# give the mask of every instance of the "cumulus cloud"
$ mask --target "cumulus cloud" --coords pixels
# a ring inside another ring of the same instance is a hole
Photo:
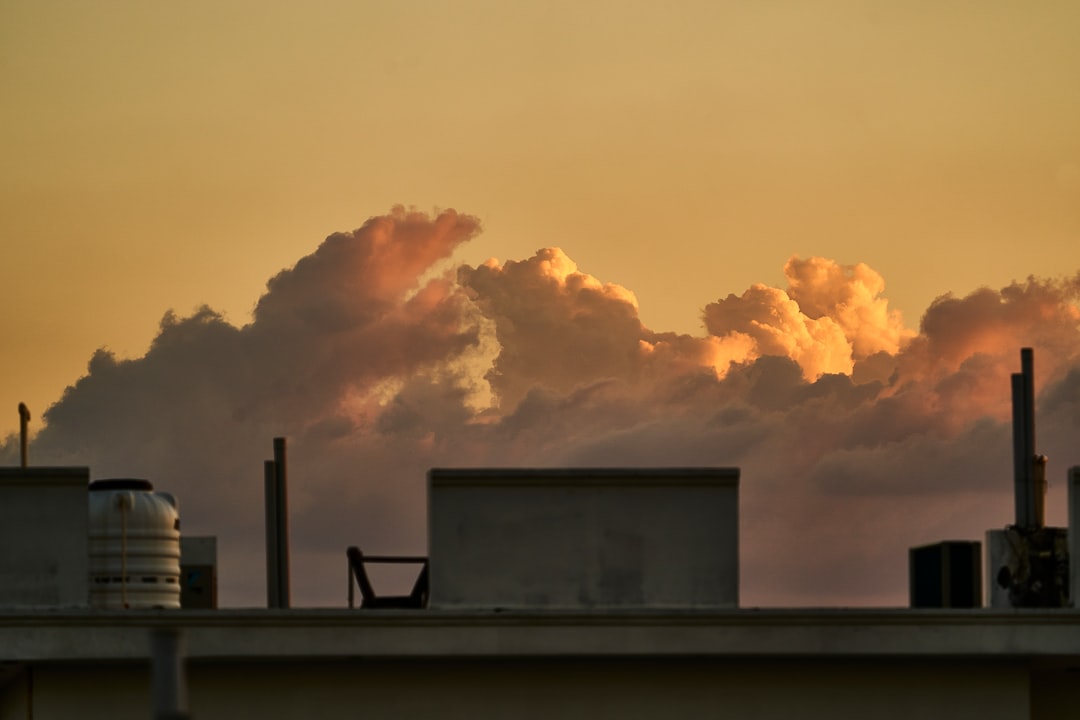
[[[785,265],[784,272],[789,284],[788,293],[806,316],[816,319],[827,317],[835,321],[850,344],[853,359],[860,360],[880,352],[896,354],[913,334],[904,327],[901,312],[888,309],[888,302],[881,294],[885,288],[884,277],[863,263],[843,265],[824,258],[814,257],[805,260],[793,257]]]
[[[398,208],[352,232],[331,235],[309,255],[271,279],[249,325],[234,327],[208,307],[183,318],[169,312],[146,356],[126,361],[99,350],[86,371],[48,411],[32,452],[37,463],[89,464],[95,477],[144,476],[179,496],[186,531],[220,536],[222,600],[230,605],[262,603],[262,464],[273,436],[289,436],[294,595],[297,604],[342,604],[343,548],[357,542],[376,552],[423,552],[425,544],[425,471],[431,466],[740,465],[743,604],[902,604],[906,601],[907,547],[947,538],[974,537],[1012,518],[1008,373],[1018,371],[1020,346],[1036,348],[1040,451],[1051,456],[1050,521],[1063,522],[1063,487],[1053,479],[1080,461],[1080,312],[1077,307],[1080,278],[1026,280],[1001,289],[938,298],[915,332],[887,305],[882,277],[866,265],[793,258],[785,265],[786,289],[757,285],[704,307],[706,336],[656,331],[642,324],[633,292],[584,272],[559,248],[545,248],[526,260],[491,261],[440,275],[432,269],[480,231],[476,219],[449,210],[433,216]],[[18,444],[10,437],[0,448],[0,461],[15,462]]]
[[[401,388],[427,377],[458,403],[451,368],[478,345],[478,331],[451,277],[420,282],[425,271],[479,231],[476,219],[450,211],[432,217],[398,208],[352,232],[331,235],[310,255],[271,279],[249,325],[237,329],[208,307],[182,319],[168,312],[146,356],[124,361],[103,350],[91,357],[87,372],[44,414],[46,425],[34,440],[34,459],[41,464],[89,464],[95,477],[143,476],[180,496],[186,531],[221,536],[223,599],[253,602],[260,574],[261,465],[273,436],[291,437],[297,475],[291,493],[301,554],[306,543],[320,541],[319,525],[328,526],[327,541],[342,542],[353,523],[394,538],[398,527],[384,507],[386,496],[423,507],[420,479],[427,467],[413,448],[424,440],[403,421],[382,424],[401,430],[401,436],[388,443],[379,423],[387,407],[394,408],[392,389],[406,399],[412,396]],[[311,571],[298,562],[297,583],[318,582],[305,576]],[[424,525],[413,518],[406,526],[418,535]],[[404,498],[398,489],[417,477]],[[355,508],[351,516],[341,510],[343,503]],[[436,419],[447,422],[447,410]]]
[[[740,296],[732,294],[706,306],[704,313],[705,326],[712,335],[724,338],[740,333],[754,339],[759,355],[782,355],[797,361],[808,381],[827,373],[852,374],[858,361],[895,355],[914,334],[904,327],[900,312],[888,309],[888,301],[880,296],[886,286],[881,275],[863,263],[845,266],[825,258],[815,257],[803,260],[793,256],[785,265],[784,272],[788,282],[786,290],[755,284]]]
[[[488,262],[476,267],[461,267],[459,281],[484,317],[492,321],[499,352],[487,376],[502,411],[510,411],[531,391],[541,388],[563,393],[607,379],[648,387],[673,374],[709,367],[723,374],[732,361],[746,361],[752,352],[749,337],[737,335],[726,338],[697,338],[686,335],[652,332],[639,321],[637,299],[630,290],[578,271],[577,265],[558,248],[545,248],[526,261]]]

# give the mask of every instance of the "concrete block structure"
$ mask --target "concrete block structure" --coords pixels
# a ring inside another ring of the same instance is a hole
[[[180,539],[181,555],[181,606],[190,609],[212,609],[217,607],[217,538],[213,536],[187,536]]]
[[[568,469],[432,469],[429,474],[430,607],[439,608],[730,608],[738,605],[738,468],[572,468]]]
[[[0,471],[0,608],[55,608],[88,606],[88,497],[89,469],[84,467],[2,467]]]

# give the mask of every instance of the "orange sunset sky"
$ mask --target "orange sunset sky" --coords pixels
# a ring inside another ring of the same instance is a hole
[[[329,473],[359,461],[390,468],[399,456],[415,457],[419,484],[425,463],[533,463],[554,435],[521,431],[530,417],[574,417],[557,441],[574,450],[544,460],[610,463],[625,442],[635,443],[634,462],[745,464],[777,454],[742,442],[776,423],[809,428],[784,447],[828,447],[820,454],[797,452],[747,497],[746,512],[772,530],[806,498],[767,495],[777,477],[804,472],[866,511],[900,506],[844,484],[877,468],[876,450],[955,470],[1001,439],[1008,378],[1022,343],[1033,344],[1049,411],[1070,429],[1072,369],[1080,367],[1080,41],[1080,4],[1073,2],[487,1],[322,2],[0,2],[0,331],[0,439],[18,428],[17,402],[29,404],[37,433],[47,408],[83,375],[92,376],[56,414],[34,457],[161,478],[161,464],[183,455],[152,434],[130,463],[72,440],[151,399],[192,420],[160,432],[188,431],[210,417],[222,444],[206,451],[231,469],[249,462],[258,481],[261,457],[224,458],[230,424],[294,416],[258,403],[286,377],[307,377],[305,419],[244,429],[252,438],[291,435],[302,470]],[[411,484],[407,491],[355,490],[345,497],[385,512],[421,501]],[[263,377],[260,363],[280,342],[326,351],[325,362],[291,359]],[[683,426],[731,429],[731,453],[712,455],[688,440]],[[763,602],[837,600],[827,587],[801,597],[750,577],[751,598]],[[954,511],[940,510],[897,545],[942,539]],[[893,601],[899,586],[884,578],[862,600]],[[439,454],[442,427],[485,428],[454,436],[453,453]],[[919,430],[931,425],[963,451],[944,450]],[[333,322],[369,333],[330,343]],[[948,293],[958,300],[919,324],[934,299]],[[222,560],[234,577],[255,544]],[[602,417],[639,418],[609,437]],[[216,371],[234,374],[228,387],[197,384]],[[770,540],[749,540],[747,556],[768,555]],[[597,367],[558,365],[568,354],[596,360]],[[315,487],[301,492],[297,512],[322,497]],[[172,381],[191,383],[175,397],[155,394]],[[711,398],[709,409],[657,399]],[[250,376],[264,384],[219,400]],[[249,602],[252,592],[224,587],[224,598]],[[414,511],[402,511],[405,529],[423,528]],[[890,494],[905,481],[892,474],[881,481]],[[322,241],[364,226],[350,240]],[[408,543],[387,530],[392,551]]]
[[[0,321],[5,341],[0,363],[1,430],[16,427],[15,403],[25,399],[38,414],[84,371],[90,354],[102,345],[127,358],[143,354],[165,310],[186,314],[205,302],[243,325],[269,277],[310,251],[330,232],[351,229],[396,204],[456,208],[480,217],[485,231],[459,259],[522,258],[547,245],[561,246],[584,270],[634,291],[647,326],[697,332],[704,304],[756,282],[780,284],[782,264],[793,254],[868,263],[886,278],[886,296],[913,326],[935,295],[1080,268],[1080,6],[1070,2],[545,2],[261,3],[7,2],[0,5],[2,127]]]

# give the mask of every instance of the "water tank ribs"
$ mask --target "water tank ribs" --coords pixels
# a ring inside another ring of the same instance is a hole
[[[138,479],[110,479],[90,483],[89,490],[90,605],[101,609],[180,608],[180,542],[179,519],[175,498],[167,493],[154,492],[150,482]]]

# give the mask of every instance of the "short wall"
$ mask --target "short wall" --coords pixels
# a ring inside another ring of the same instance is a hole
[[[31,696],[32,689],[29,681],[30,669],[12,664],[0,670],[0,720],[33,720]]]
[[[70,467],[53,468],[45,467],[15,468],[0,468],[0,608],[86,607],[88,603],[88,468]]]
[[[671,608],[736,607],[738,603],[738,468],[651,468],[627,469],[432,470],[429,474],[429,508],[430,606],[434,608]]]

